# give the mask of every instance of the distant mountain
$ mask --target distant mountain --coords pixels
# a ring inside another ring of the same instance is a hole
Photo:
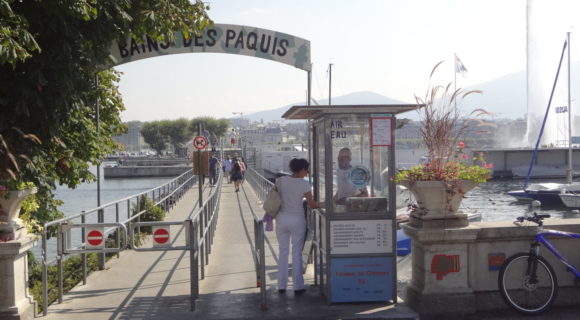
[[[332,104],[335,105],[364,104],[402,104],[407,103],[397,100],[369,91],[363,91],[361,92],[356,92],[332,98]],[[270,122],[273,120],[280,120],[283,113],[285,113],[291,106],[304,104],[304,102],[298,102],[275,109],[269,110],[244,115],[244,117],[253,121],[259,121],[263,120],[265,123]],[[317,101],[319,105],[328,105],[328,99],[325,99]]]
[[[483,91],[483,94],[472,94],[463,99],[460,103],[463,113],[467,113],[476,108],[481,108],[491,113],[497,118],[509,118],[513,119],[525,117],[527,111],[526,104],[526,75],[525,71],[520,71],[507,74],[496,79],[464,88],[464,91],[477,90]]]
[[[463,88],[464,91],[474,90],[476,89],[484,92],[481,94],[474,94],[470,95],[461,101],[458,105],[461,109],[463,114],[467,114],[476,108],[481,108],[493,114],[497,118],[507,118],[511,119],[524,118],[527,111],[526,98],[526,72],[523,70],[516,72],[510,73],[495,79],[482,83]],[[332,104],[391,104],[410,103],[400,101],[369,91],[362,91],[336,97],[332,99]],[[247,116],[250,120],[268,122],[274,120],[280,120],[282,114],[293,105],[302,105],[303,101],[292,104],[268,111],[256,112]],[[576,79],[580,79],[580,62],[574,62],[571,69],[572,73],[572,83],[576,83]],[[409,118],[414,120],[418,120],[419,116],[418,112],[406,112],[399,117],[404,118]],[[327,99],[318,101],[319,105],[324,105],[328,103]],[[563,69],[560,75],[567,73]]]

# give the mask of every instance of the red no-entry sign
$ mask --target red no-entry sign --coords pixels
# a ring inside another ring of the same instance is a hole
[[[161,226],[163,227],[153,227],[153,234],[154,246],[167,246],[170,244],[169,241],[170,238],[169,227]]]
[[[87,247],[92,248],[100,248],[104,246],[104,234],[102,229],[87,229],[87,234],[86,239]]]

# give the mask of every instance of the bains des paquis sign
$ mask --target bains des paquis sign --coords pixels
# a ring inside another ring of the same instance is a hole
[[[126,43],[112,43],[111,54],[115,61],[115,65],[118,65],[147,58],[170,54],[208,52],[217,53],[225,53],[251,56],[271,60],[287,64],[306,71],[311,71],[310,50],[310,41],[280,32],[252,27],[226,24],[215,24],[198,36],[192,35],[188,38],[183,37],[180,33],[176,33],[175,42],[160,42],[147,37],[141,41],[128,38]]]

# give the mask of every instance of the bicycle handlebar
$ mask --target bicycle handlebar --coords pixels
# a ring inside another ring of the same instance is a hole
[[[542,214],[538,215],[535,211],[532,216],[524,217],[525,216],[517,217],[515,222],[513,223],[521,227],[521,223],[525,221],[529,221],[537,224],[540,226],[544,225],[543,224],[543,219],[552,217],[548,214]]]

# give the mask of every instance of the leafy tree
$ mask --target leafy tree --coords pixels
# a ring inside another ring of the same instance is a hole
[[[143,136],[144,140],[150,147],[156,151],[158,155],[161,155],[163,150],[165,150],[166,146],[166,136],[162,132],[161,128],[162,126],[161,121],[155,121],[153,122],[149,122],[145,123],[141,129],[141,135]]]
[[[212,117],[199,117],[191,120],[189,129],[192,135],[198,135],[199,126],[201,125],[202,130],[207,129],[214,134],[219,137],[224,136],[230,126],[229,120],[225,119],[216,119]]]
[[[15,181],[32,181],[39,189],[37,196],[40,207],[29,218],[43,222],[59,216],[53,192],[58,182],[73,188],[81,182],[95,180],[89,170],[90,164],[96,164],[118,147],[112,138],[126,130],[119,117],[123,107],[118,89],[119,73],[105,67],[110,65],[109,50],[113,40],[124,41],[128,35],[141,40],[146,34],[157,41],[172,41],[175,31],[180,31],[187,37],[211,24],[204,4],[197,0],[193,4],[188,0],[150,0],[146,1],[126,0],[26,1],[0,0],[0,138],[0,184],[8,185]],[[100,127],[97,133],[96,118],[97,104],[99,107]]]
[[[189,121],[184,118],[182,118],[175,120],[166,120],[160,122],[160,129],[161,133],[165,136],[167,141],[174,146],[175,150],[181,147],[183,143],[187,142],[192,136],[188,129]]]

